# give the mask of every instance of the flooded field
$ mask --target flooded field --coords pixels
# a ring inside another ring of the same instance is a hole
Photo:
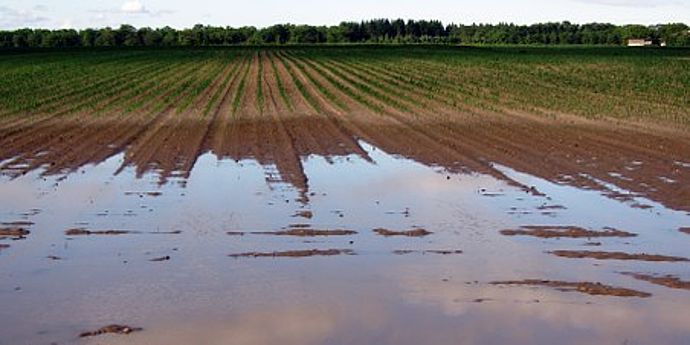
[[[70,166],[69,172],[47,174],[49,166],[14,174],[8,170],[0,183],[2,234],[0,258],[0,344],[270,344],[425,343],[500,344],[504,343],[633,344],[685,344],[690,337],[688,235],[680,230],[690,225],[689,213],[621,189],[584,189],[490,162],[494,173],[461,171],[407,157],[401,151],[387,150],[361,139],[352,139],[352,154],[297,154],[299,170],[284,170],[283,162],[259,156],[229,159],[210,151],[200,153],[190,170],[143,169],[141,165],[128,164],[129,151],[112,155],[99,162]],[[160,150],[150,158],[160,162],[168,152]]]
[[[621,59],[594,50],[515,53],[475,49],[355,50],[288,48],[99,52],[11,55],[0,62],[0,183],[0,345],[31,344],[231,344],[235,345],[400,344],[684,344],[690,343],[690,144],[688,133],[687,62],[669,59],[685,50],[652,50],[649,56],[626,53]],[[600,82],[599,63],[610,67],[610,82],[594,87],[589,82]],[[631,69],[656,75],[656,83],[641,84]],[[670,72],[658,76],[660,64]]]

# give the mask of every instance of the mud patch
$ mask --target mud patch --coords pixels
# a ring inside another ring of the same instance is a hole
[[[96,336],[106,334],[129,334],[134,332],[138,332],[143,330],[143,328],[134,327],[118,325],[110,325],[101,328],[95,331],[82,332],[79,336],[80,338]]]
[[[298,211],[292,216],[295,217],[299,217],[307,219],[312,219],[313,217],[313,212],[311,211],[306,210],[302,211]]]
[[[6,244],[0,244],[0,250],[9,248],[10,246]]]
[[[574,226],[523,226],[518,229],[508,229],[499,231],[501,234],[507,236],[530,236],[542,238],[587,238],[610,237],[619,237],[623,238],[628,237],[636,237],[637,234],[632,233],[611,228],[605,228],[601,231],[591,230]]]
[[[598,282],[572,282],[545,280],[528,279],[527,280],[515,281],[499,281],[491,282],[492,285],[511,285],[534,286],[539,286],[550,287],[560,291],[569,292],[578,292],[591,295],[606,296],[629,297],[639,297],[643,298],[650,297],[650,293],[643,292],[625,288],[609,286]]]
[[[94,231],[81,228],[70,229],[65,231],[66,236],[79,236],[102,235],[119,235],[130,234],[135,233],[131,231],[119,230],[100,230]]]
[[[249,252],[247,253],[231,254],[227,256],[235,258],[248,257],[252,257],[256,258],[261,257],[288,257],[297,258],[317,256],[325,256],[348,255],[355,255],[354,251],[350,249],[331,249],[323,250],[314,249],[310,250],[297,250],[291,251],[269,252]]]
[[[632,260],[658,262],[685,262],[690,261],[690,259],[682,257],[671,256],[651,254],[642,253],[632,254],[621,252],[590,251],[581,251],[557,250],[557,251],[548,252],[559,257],[580,259],[581,258],[590,258],[600,260]]]
[[[679,231],[686,234],[690,235],[690,227],[682,227],[684,228],[680,228]]]
[[[14,221],[12,222],[4,222],[0,223],[1,225],[11,227],[29,227],[34,225],[34,222],[28,221]]]
[[[0,239],[8,237],[17,239],[19,238],[23,238],[31,232],[21,227],[10,227],[8,228],[0,228]]]
[[[433,233],[423,228],[419,228],[405,231],[395,231],[387,229],[382,228],[378,228],[373,230],[377,234],[387,237],[396,236],[419,237],[424,237],[431,234]]]
[[[301,229],[293,229],[289,230],[270,232],[253,232],[250,234],[261,235],[286,236],[308,237],[325,236],[341,236],[354,235],[358,232],[351,230],[345,230],[341,229],[333,230],[302,229]]]
[[[677,277],[672,275],[665,275],[665,276],[645,274],[628,272],[624,272],[621,274],[625,275],[630,276],[638,280],[646,281],[650,283],[667,287],[675,289],[679,289],[690,290],[690,281],[684,281]]]
[[[450,255],[462,254],[464,252],[461,250],[395,250],[394,249],[393,254],[398,255],[417,254],[421,254],[423,255],[427,254]]]

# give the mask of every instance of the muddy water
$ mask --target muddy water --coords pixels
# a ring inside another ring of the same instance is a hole
[[[510,344],[687,344],[690,340],[690,291],[652,284],[620,273],[627,272],[675,276],[690,281],[690,263],[559,258],[549,252],[556,250],[623,252],[689,257],[690,236],[677,230],[690,225],[690,216],[646,199],[620,201],[594,191],[560,185],[496,164],[495,168],[516,182],[533,188],[530,192],[487,175],[450,173],[387,153],[364,142],[359,143],[368,154],[326,158],[314,155],[301,159],[309,190],[299,190],[281,181],[277,167],[250,160],[219,160],[212,154],[201,155],[186,179],[172,177],[162,186],[156,170],[137,178],[136,167],[121,169],[124,153],[60,177],[42,177],[38,170],[17,178],[3,177],[0,187],[0,222],[22,224],[30,233],[22,238],[4,238],[0,243],[10,246],[0,250],[0,344]],[[611,228],[634,233],[637,237],[547,238],[502,235],[499,231],[537,225],[574,226],[596,231]],[[560,284],[491,284],[530,279],[573,283],[590,282],[647,293],[651,297],[620,297],[554,288]],[[277,236],[265,233],[292,229],[345,230],[358,232],[329,236]],[[105,334],[81,339],[79,334],[113,324],[144,328],[128,335]],[[402,232],[421,228],[432,233],[425,236],[381,236],[374,228]],[[81,235],[66,235],[69,229],[82,229]]]

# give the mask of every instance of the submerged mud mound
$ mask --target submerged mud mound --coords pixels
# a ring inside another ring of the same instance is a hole
[[[605,228],[601,231],[585,229],[580,227],[572,226],[523,226],[518,229],[511,229],[501,230],[500,233],[506,236],[530,236],[542,238],[587,238],[610,237],[636,237],[637,234],[632,233],[611,228]]]
[[[82,333],[78,336],[82,338],[108,334],[129,334],[134,332],[138,332],[144,330],[141,328],[119,325],[108,325],[94,331],[88,331]]]
[[[118,235],[131,234],[136,232],[121,230],[89,230],[82,228],[76,228],[72,229],[69,229],[64,232],[68,236],[80,236],[101,235]]]
[[[20,227],[12,227],[8,228],[0,228],[0,239],[8,237],[13,238],[21,238],[26,236],[30,234],[30,231]]]
[[[493,285],[514,285],[539,286],[550,287],[560,291],[571,292],[578,292],[591,295],[627,297],[650,297],[651,294],[644,292],[634,290],[625,288],[609,286],[598,282],[570,282],[546,280],[528,279],[527,280],[513,281],[496,281],[489,283]]]
[[[376,233],[382,236],[387,237],[395,236],[418,237],[424,237],[433,233],[423,228],[414,229],[403,231],[398,231],[381,228],[378,228],[373,230]]]
[[[351,230],[345,230],[341,229],[331,230],[323,230],[313,229],[301,228],[299,229],[294,229],[281,231],[269,232],[251,232],[251,234],[262,235],[285,236],[307,237],[328,236],[341,236],[354,235],[358,232]]]
[[[671,275],[656,275],[626,272],[622,273],[622,274],[633,277],[633,278],[644,281],[654,284],[663,286],[675,289],[679,289],[690,290],[690,281],[683,281],[678,277]]]
[[[350,249],[328,249],[326,250],[313,249],[309,250],[280,251],[276,252],[249,252],[245,253],[233,254],[227,255],[234,258],[249,257],[258,258],[263,257],[276,257],[299,258],[309,257],[316,256],[325,256],[348,255],[355,255],[354,251]]]
[[[429,254],[448,255],[461,254],[464,252],[461,250],[395,250],[394,249],[393,254],[397,255],[418,254],[423,254],[421,255]]]
[[[621,252],[590,251],[556,250],[548,253],[561,257],[568,258],[588,258],[600,260],[633,260],[657,262],[685,262],[690,261],[690,259],[682,257],[671,256],[641,253],[637,254],[632,254]]]

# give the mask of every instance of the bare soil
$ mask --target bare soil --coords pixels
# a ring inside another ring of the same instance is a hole
[[[513,229],[501,230],[500,233],[507,236],[530,236],[542,238],[587,238],[610,237],[636,237],[637,234],[611,228],[605,228],[601,231],[585,229],[580,227],[572,226],[523,226],[519,229]]]
[[[686,234],[690,235],[690,227],[682,227],[684,228],[680,228],[679,231]]]
[[[569,258],[590,258],[600,260],[633,260],[657,262],[685,262],[690,261],[690,259],[682,257],[671,256],[640,253],[642,254],[632,254],[621,252],[590,251],[558,250],[550,252],[550,253],[560,257]]]
[[[672,163],[690,161],[689,133],[659,126],[645,126],[636,123],[586,120],[565,114],[549,117],[506,109],[484,110],[465,105],[453,108],[420,90],[385,90],[374,84],[370,87],[408,110],[392,106],[358,90],[351,81],[366,84],[367,73],[347,74],[352,64],[334,61],[325,64],[339,71],[351,82],[328,71],[324,73],[355,93],[357,100],[329,81],[311,64],[285,53],[263,53],[243,62],[227,84],[221,83],[232,69],[228,66],[199,65],[198,72],[217,71],[217,77],[193,102],[189,111],[178,115],[174,110],[179,99],[172,99],[163,110],[155,112],[148,106],[134,114],[107,113],[97,116],[60,116],[45,113],[46,121],[24,121],[0,120],[0,161],[5,161],[0,171],[13,176],[20,176],[36,169],[46,169],[44,174],[63,174],[88,164],[96,164],[117,153],[125,153],[124,166],[134,166],[139,175],[153,171],[160,173],[162,182],[175,175],[186,178],[200,155],[209,151],[221,158],[237,160],[252,158],[265,166],[275,166],[278,173],[267,173],[269,182],[286,182],[300,190],[302,201],[307,201],[309,184],[301,162],[306,156],[319,155],[327,159],[355,155],[370,160],[358,141],[363,140],[389,153],[452,172],[476,172],[494,176],[533,194],[540,193],[531,186],[522,186],[496,168],[498,164],[558,183],[601,191],[608,197],[642,207],[634,198],[645,197],[677,210],[690,211],[690,169]],[[248,65],[249,71],[237,111],[231,109],[242,73]],[[206,116],[200,113],[216,90],[223,94],[220,104]],[[302,83],[320,109],[314,109],[300,93],[293,77]],[[285,104],[276,77],[280,78],[292,104]],[[392,81],[389,71],[378,69],[374,73],[388,76],[381,83]],[[257,98],[259,87],[263,91],[264,103],[260,108]],[[362,101],[379,105],[380,111],[372,111]],[[631,192],[621,193],[610,189],[608,183]],[[336,106],[326,96],[326,92],[345,107]],[[555,205],[543,205],[543,211],[560,209]],[[259,74],[259,61],[263,63],[263,74]],[[164,94],[151,101],[166,99]],[[298,62],[304,66],[304,71],[296,67]]]
[[[492,285],[516,285],[541,286],[554,288],[560,291],[571,292],[578,292],[591,295],[625,297],[640,297],[644,298],[652,296],[651,294],[644,292],[634,290],[625,288],[609,286],[598,282],[570,282],[546,280],[526,279],[528,280],[512,281],[499,281],[491,282]]]

